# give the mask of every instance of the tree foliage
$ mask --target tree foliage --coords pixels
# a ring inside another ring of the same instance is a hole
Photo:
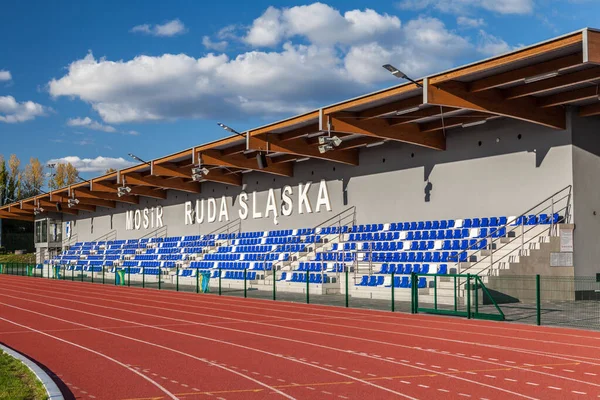
[[[55,167],[55,172],[53,176],[49,182],[49,187],[54,190],[73,184],[78,182],[78,177],[79,173],[77,169],[70,163],[57,163]]]
[[[44,186],[45,180],[44,172],[44,168],[39,159],[31,157],[29,164],[25,168],[23,175],[23,197],[30,197],[40,193],[41,188]]]

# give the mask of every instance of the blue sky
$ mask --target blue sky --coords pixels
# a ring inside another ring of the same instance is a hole
[[[16,153],[24,162],[34,156],[45,162],[52,159],[70,159],[88,178],[102,173],[106,167],[127,167],[129,151],[147,160],[226,136],[215,122],[223,122],[241,131],[327,104],[398,83],[380,67],[388,62],[417,77],[504,52],[588,26],[597,27],[600,2],[592,0],[466,0],[333,1],[316,3],[254,1],[208,2],[190,1],[52,1],[12,1],[4,3],[0,15],[0,154]]]

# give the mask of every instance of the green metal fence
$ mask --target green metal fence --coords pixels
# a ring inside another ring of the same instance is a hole
[[[567,326],[590,329],[600,329],[600,278],[592,277],[497,276],[419,274],[405,275],[388,274],[382,284],[373,286],[359,284],[364,275],[356,273],[351,266],[337,272],[282,271],[278,265],[272,270],[240,270],[236,271],[214,270],[193,270],[177,267],[170,269],[160,268],[158,274],[125,267],[105,267],[90,271],[70,265],[45,266],[21,263],[0,263],[0,274],[121,286],[144,289],[167,290],[198,294],[209,293],[214,295],[368,309],[396,312],[431,313],[473,318],[502,320],[541,325]]]

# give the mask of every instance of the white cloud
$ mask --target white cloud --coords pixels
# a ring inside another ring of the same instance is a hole
[[[390,62],[414,78],[455,66],[460,61],[478,56],[476,44],[447,29],[440,19],[423,17],[402,22],[397,17],[366,10],[338,11],[324,4],[316,3],[311,5],[281,9],[270,7],[243,32],[234,25],[223,28],[207,42],[239,40],[258,46],[274,46],[273,50],[252,50],[230,57],[225,54],[208,54],[198,58],[184,54],[141,55],[129,60],[110,60],[94,57],[92,53],[70,64],[65,75],[48,82],[49,93],[54,97],[66,96],[88,102],[107,124],[186,118],[243,118],[251,115],[266,118],[293,114],[380,88],[383,83],[395,84],[400,82],[380,67]]]
[[[307,38],[311,43],[322,45],[363,43],[372,41],[392,32],[399,32],[401,23],[398,17],[385,14],[380,14],[371,9],[346,11],[343,15],[337,10],[325,4],[319,3],[314,3],[310,5],[279,9],[270,6],[259,18],[255,19],[251,27],[243,40],[250,45],[258,47],[269,47],[277,45],[284,40],[298,36]]]
[[[15,98],[11,96],[0,96],[0,122],[11,123],[16,123],[28,121],[40,116],[46,115],[51,109],[31,101],[17,102]]]
[[[68,156],[60,158],[48,160],[47,164],[58,163],[70,163],[74,166],[81,172],[103,172],[110,168],[113,168],[118,170],[133,166],[135,163],[127,161],[121,157],[117,158],[105,157],[99,156],[95,158],[81,158],[78,156]]]
[[[439,11],[448,13],[459,14],[472,12],[478,9],[482,9],[493,12],[503,14],[531,14],[534,8],[534,0],[403,0],[396,4],[400,9],[417,10],[423,10],[429,8],[433,8]]]
[[[178,19],[174,19],[163,24],[162,25],[158,24],[153,25],[149,24],[138,25],[132,28],[130,32],[137,33],[142,33],[151,35],[155,36],[166,37],[170,37],[185,33],[186,29],[184,24]]]
[[[117,130],[111,126],[102,124],[89,118],[88,116],[84,118],[72,118],[67,121],[67,126],[78,127],[83,127],[88,129],[101,131],[113,133]]]
[[[515,48],[511,46],[502,39],[487,33],[480,29],[477,50],[481,53],[486,56],[493,56],[505,53],[510,51]]]
[[[10,71],[4,70],[0,70],[0,82],[6,81],[10,81],[12,78]]]
[[[203,46],[210,50],[214,50],[222,52],[225,51],[228,45],[228,42],[224,40],[222,41],[217,41],[215,42],[211,40],[209,36],[203,36],[202,41]]]
[[[481,18],[471,18],[463,16],[459,16],[458,18],[457,16],[457,25],[467,28],[475,28],[480,27],[486,25],[484,20]]]

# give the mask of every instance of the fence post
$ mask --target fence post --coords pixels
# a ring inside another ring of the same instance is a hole
[[[158,272],[158,290],[161,290],[162,272],[162,267],[159,267]]]
[[[199,271],[196,267],[195,271],[196,279],[196,292],[198,295],[199,291]]]
[[[479,278],[476,274],[474,277],[475,299],[475,314],[478,314],[478,306],[479,294],[478,294],[480,282],[479,283]]]
[[[91,282],[94,283],[94,266],[91,266]]]
[[[105,265],[102,265],[102,283],[104,286],[105,282]]]
[[[454,311],[457,312],[457,278],[455,274],[453,278],[454,282]]]
[[[72,265],[72,272],[71,276],[73,282],[74,281],[74,277],[75,265]]]
[[[437,310],[438,306],[438,299],[437,282],[437,275],[434,275],[434,309]]]
[[[221,267],[219,265],[218,272],[219,270],[218,285],[218,291],[220,297],[222,294],[222,279],[221,275],[222,275]]]
[[[345,305],[347,309],[349,306],[349,280],[348,282],[349,276],[349,270],[348,266],[345,266]]]
[[[247,270],[248,269],[244,268],[244,298],[247,298]]]
[[[180,266],[176,265],[176,290],[178,293],[179,289],[179,267]]]
[[[306,303],[308,304],[310,303],[309,288],[309,272],[307,269],[306,274]]]
[[[391,312],[394,312],[395,310],[395,293],[394,276],[394,272],[392,272],[391,277]]]
[[[145,267],[142,267],[142,287],[145,288]]]
[[[536,308],[537,326],[541,325],[541,295],[540,280],[540,276],[538,273],[536,276]]]
[[[467,281],[466,285],[467,295],[467,318],[470,319],[471,317],[471,290],[470,288],[471,274],[467,274]]]
[[[272,267],[272,273],[273,285],[272,292],[273,290],[272,296],[272,300],[275,301],[276,301],[276,280],[277,276],[276,267],[274,264]]]
[[[127,273],[128,271],[127,275],[128,279],[127,286],[130,287],[130,272],[131,268],[129,265],[127,268]]]

